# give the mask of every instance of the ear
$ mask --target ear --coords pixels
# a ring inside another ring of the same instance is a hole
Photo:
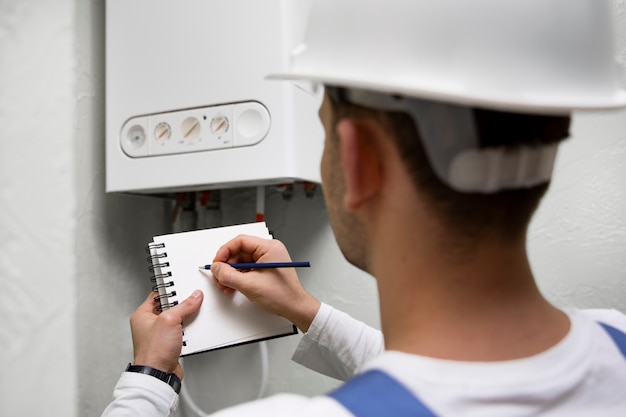
[[[382,176],[381,152],[377,145],[375,130],[365,122],[357,121],[350,118],[345,118],[338,122],[336,129],[340,144],[340,149],[346,187],[344,199],[345,208],[349,211],[356,211],[368,200],[377,193],[381,186]]]

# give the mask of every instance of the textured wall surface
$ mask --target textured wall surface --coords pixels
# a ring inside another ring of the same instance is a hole
[[[74,259],[75,205],[74,178],[75,156],[73,147],[74,135],[74,4],[73,0],[34,1],[1,0],[0,6],[0,285],[3,293],[0,305],[0,367],[4,375],[0,380],[0,401],[3,415],[22,416],[74,416],[77,410],[75,330],[75,278]]]
[[[145,296],[150,287],[143,248],[153,235],[167,232],[175,227],[168,223],[169,205],[157,198],[104,194],[104,2],[97,0],[0,0],[0,272],[0,281],[5,295],[0,306],[0,365],[7,376],[0,383],[0,398],[5,416],[98,416],[109,401],[114,383],[133,353],[127,318]],[[577,115],[572,126],[573,138],[563,145],[558,158],[554,181],[530,228],[529,255],[543,291],[560,306],[613,307],[626,311],[626,116],[624,111]],[[309,259],[315,267],[300,273],[303,283],[314,295],[377,327],[378,321],[374,280],[345,263],[330,232],[320,192],[308,199],[299,187],[289,202],[274,190],[267,190],[267,221],[274,234],[289,246],[294,259]],[[246,346],[190,358],[186,362],[188,389],[203,408],[209,411],[254,398],[261,380],[258,346]],[[299,335],[269,342],[270,366],[268,393],[287,391],[311,394],[326,391],[337,383],[299,367],[289,360]],[[254,189],[223,191],[221,210],[200,213],[198,226],[244,222],[254,218]],[[615,2],[622,46],[626,8],[621,0]],[[620,45],[619,56],[626,61],[626,49]]]
[[[77,56],[75,122],[75,147],[73,151],[76,167],[75,193],[76,199],[75,267],[76,277],[76,358],[78,398],[78,416],[98,416],[110,400],[114,384],[128,362],[132,360],[132,348],[128,323],[129,315],[146,296],[150,288],[146,268],[144,246],[153,234],[166,232],[164,205],[161,201],[153,198],[104,194],[104,2],[96,0],[88,1],[76,1],[76,52]]]
[[[529,240],[529,254],[533,268],[540,285],[546,294],[559,305],[593,308],[611,306],[626,312],[626,111],[617,111],[576,117],[572,126],[572,137],[561,146],[551,187],[531,225]]]
[[[531,225],[529,240],[529,255],[540,285],[546,294],[559,305],[594,308],[611,306],[626,313],[626,111],[620,110],[575,115],[572,125],[572,137],[560,147],[553,179],[550,189]],[[622,85],[626,85],[626,1],[615,0],[613,4],[616,27],[616,54],[621,74]]]

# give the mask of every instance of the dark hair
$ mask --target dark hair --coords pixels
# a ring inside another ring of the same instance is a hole
[[[333,107],[333,124],[346,117],[369,117],[377,119],[394,137],[400,154],[419,192],[427,196],[428,202],[434,213],[454,235],[471,243],[484,237],[494,235],[507,240],[517,239],[524,236],[529,222],[541,199],[548,187],[548,183],[529,188],[506,190],[491,194],[458,192],[445,184],[439,179],[431,167],[412,118],[407,113],[391,112],[368,108],[337,99],[337,94],[329,94]],[[475,123],[481,147],[528,145],[556,143],[565,139],[568,135],[570,116],[552,116],[515,113],[473,108]]]

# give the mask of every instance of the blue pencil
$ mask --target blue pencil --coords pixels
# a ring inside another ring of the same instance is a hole
[[[266,263],[240,263],[228,264],[232,267],[236,269],[250,269],[273,268],[277,268],[300,267],[310,267],[310,262],[268,262]],[[201,269],[209,270],[211,266],[210,264],[198,267]]]

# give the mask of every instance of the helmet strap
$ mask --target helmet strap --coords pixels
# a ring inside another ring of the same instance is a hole
[[[550,181],[558,146],[557,144],[507,147],[496,147],[480,148],[472,108],[440,102],[394,96],[386,93],[378,93],[364,90],[350,89],[343,92],[345,101],[375,109],[408,113],[415,123],[431,166],[440,180],[457,191],[472,193],[493,193],[507,189],[515,189],[532,187]]]

